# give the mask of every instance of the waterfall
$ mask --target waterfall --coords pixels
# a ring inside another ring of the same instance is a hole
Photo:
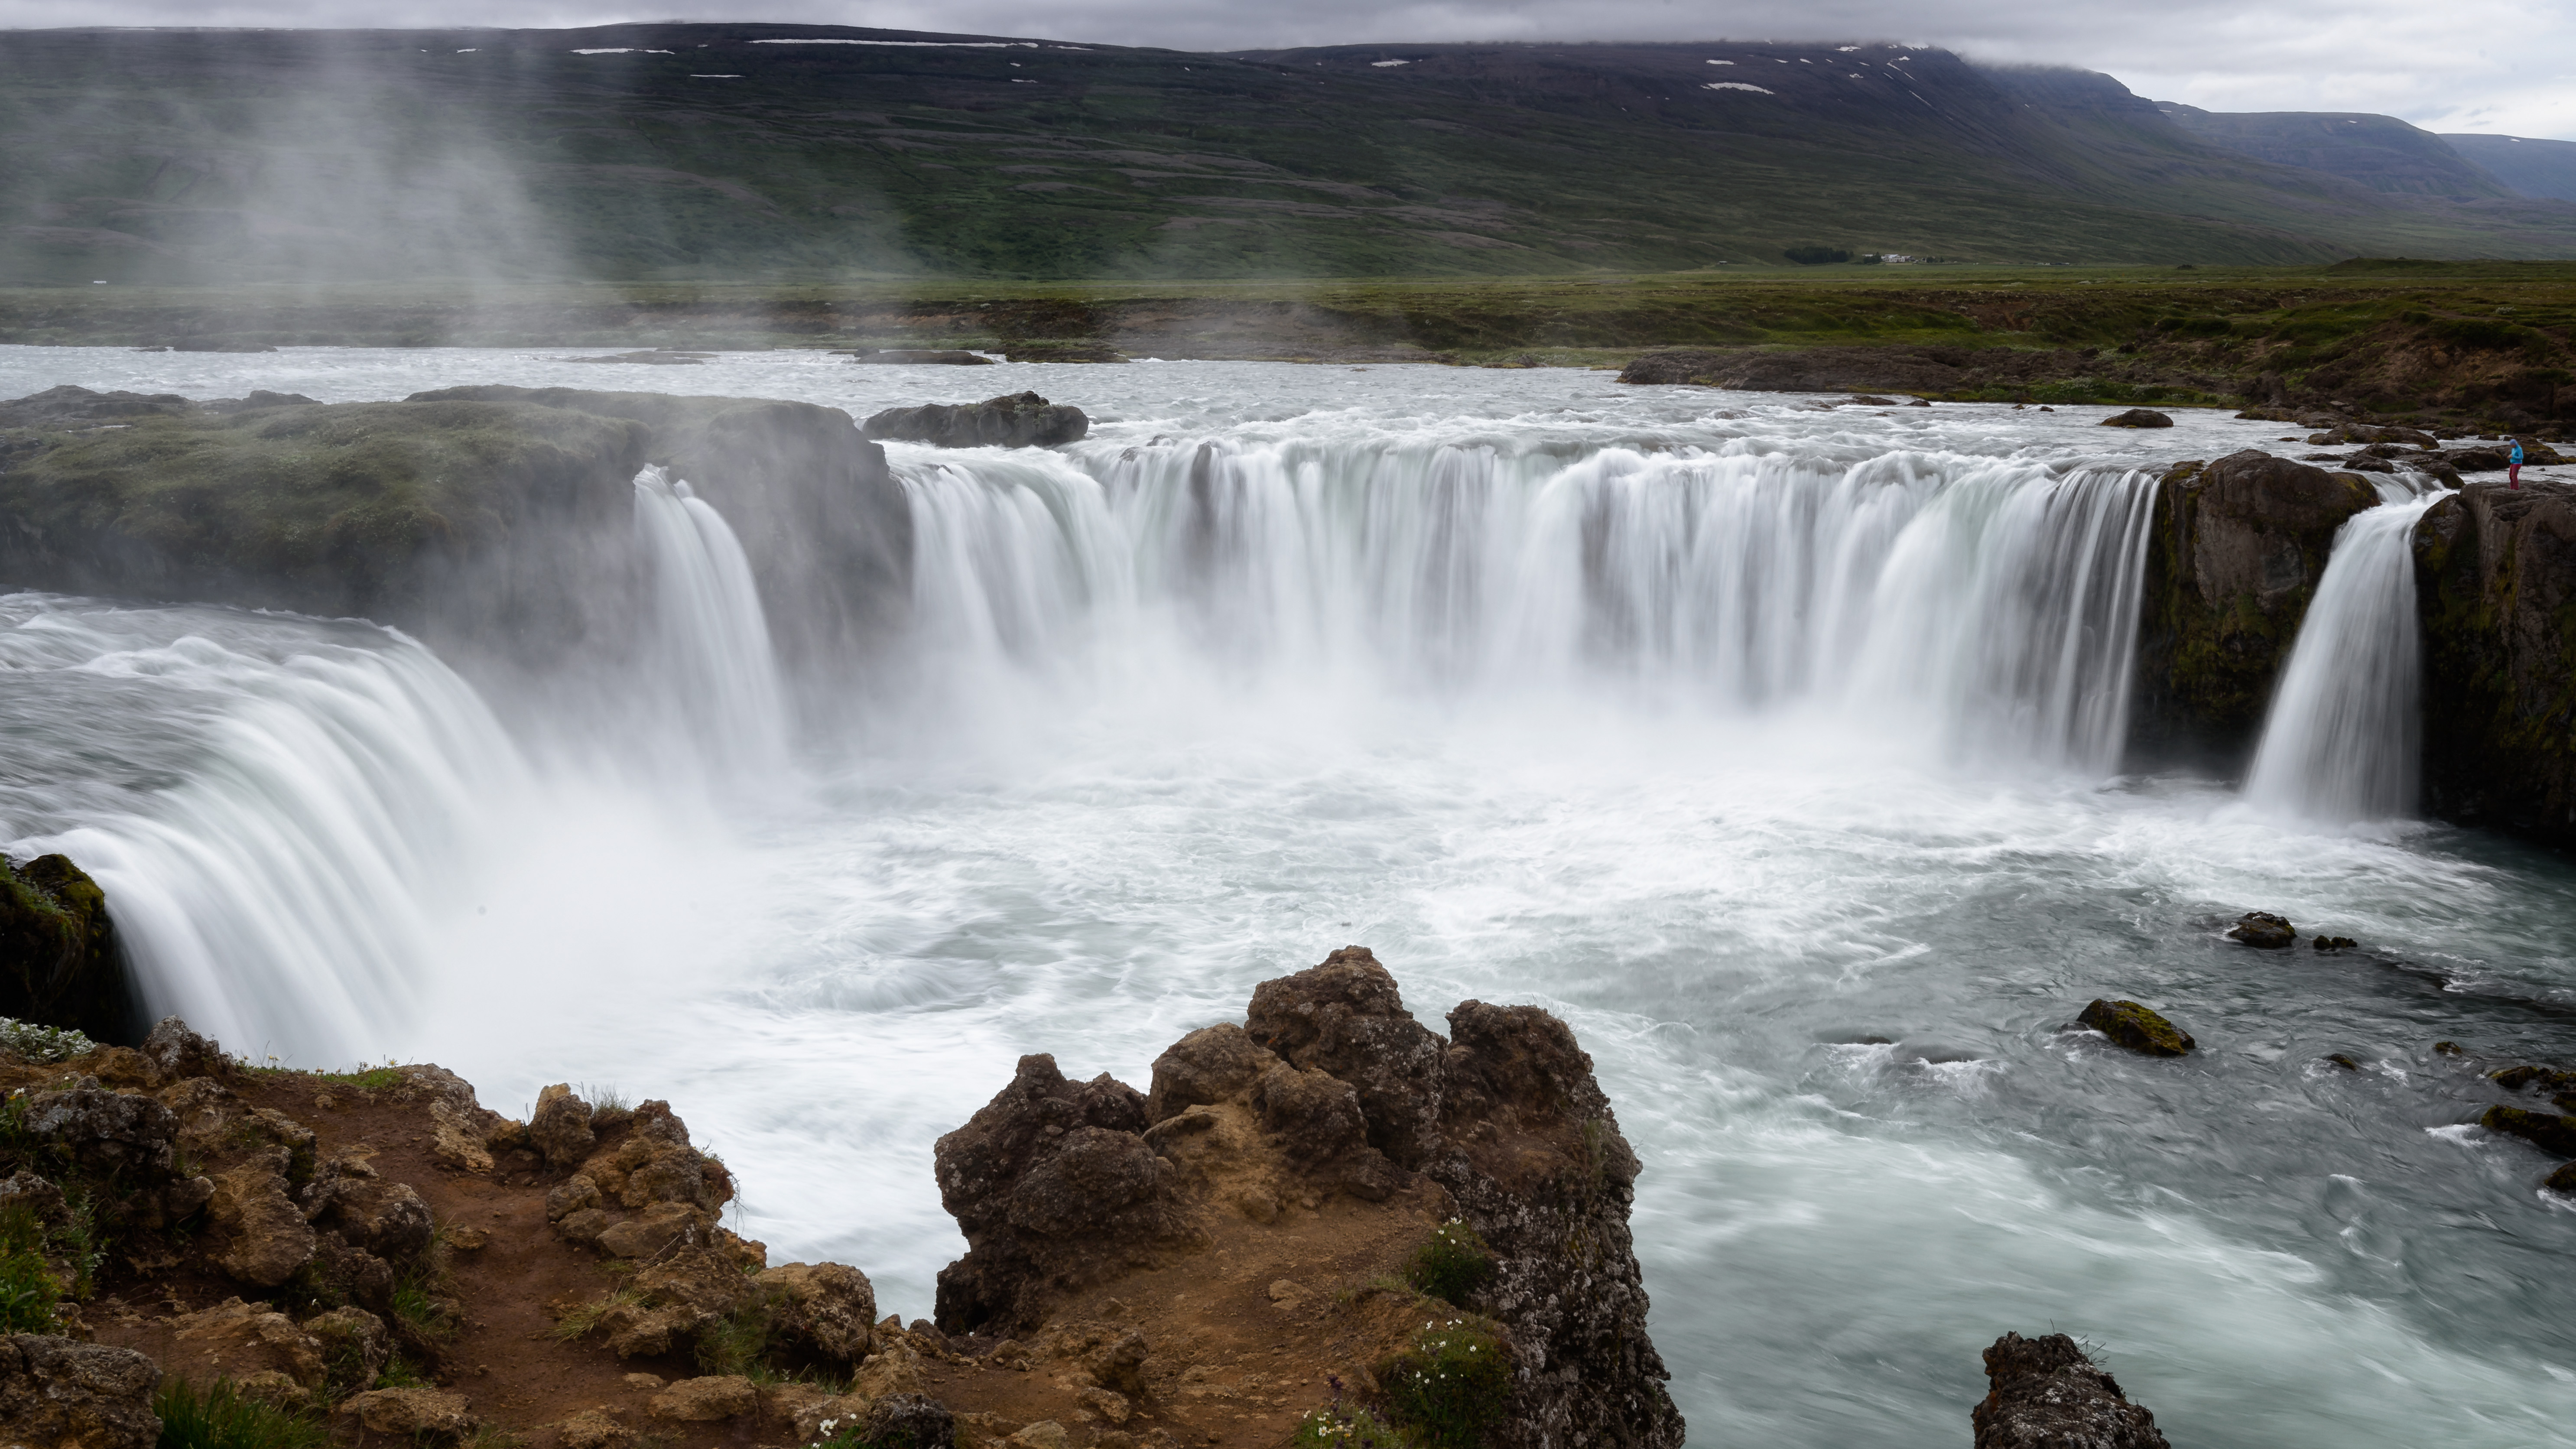
[[[2420,739],[2420,644],[2412,547],[2413,527],[2439,495],[2401,502],[2389,501],[2357,514],[2340,526],[2270,709],[2244,795],[2267,808],[2335,824],[2409,816],[2417,806]]]
[[[458,905],[482,846],[490,801],[524,791],[529,782],[519,756],[473,689],[418,645],[396,639],[379,648],[316,647],[277,661],[237,652],[199,634],[158,649],[112,653],[74,667],[94,672],[140,669],[173,688],[204,692],[210,707],[188,733],[184,781],[70,824],[44,843],[78,860],[104,887],[149,1011],[179,1014],[239,1052],[274,1052],[306,1065],[339,1063],[380,1043],[385,1024],[405,1019],[429,973],[428,922]]]
[[[1313,679],[1487,701],[1534,693],[1622,694],[1642,704],[1747,713],[1800,706],[1894,726],[1963,758],[2031,760],[2097,773],[2113,768],[2122,744],[2153,476],[1904,451],[1846,465],[1780,452],[1513,447],[1368,439],[1264,443],[1176,442],[994,457],[897,453],[918,529],[917,603],[927,651],[948,666],[1031,673],[1155,668]]]
[[[748,560],[735,535],[716,510],[659,466],[647,466],[633,479],[637,535],[653,578],[654,620],[650,684],[685,728],[701,759],[725,771],[756,775],[776,771],[787,758],[789,732],[786,707],[770,637]]]

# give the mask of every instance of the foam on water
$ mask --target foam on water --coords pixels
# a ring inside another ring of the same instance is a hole
[[[2262,427],[2191,414],[2164,440],[1993,407],[1875,413],[1554,373],[1204,365],[953,373],[845,368],[790,354],[692,369],[688,389],[884,406],[1034,386],[1094,411],[1094,437],[1057,453],[892,451],[920,522],[920,637],[878,680],[866,738],[798,742],[812,774],[788,792],[669,788],[657,769],[568,767],[636,727],[632,698],[539,719],[509,740],[417,646],[356,625],[19,597],[0,605],[0,833],[17,850],[84,830],[199,834],[202,798],[297,841],[302,782],[253,783],[241,760],[350,757],[310,771],[359,839],[389,810],[401,882],[278,886],[297,907],[383,886],[412,904],[367,914],[345,1007],[292,1026],[307,1065],[391,1051],[452,1064],[512,1110],[558,1079],[670,1098],[747,1184],[743,1226],[775,1255],[859,1262],[907,1318],[959,1245],[930,1181],[930,1144],[1002,1085],[1023,1051],[1135,1081],[1182,1031],[1239,1014],[1252,986],[1354,940],[1375,947],[1426,1020],[1463,997],[1543,1003],[1575,1024],[1646,1164],[1636,1222],[1658,1337],[1698,1441],[1907,1445],[1964,1434],[1982,1347],[2005,1328],[2085,1334],[2179,1444],[2567,1444],[2576,1386],[2549,1369],[2576,1347],[2562,1293],[2576,1218],[2540,1200],[2541,1156],[2463,1124],[2489,1096],[2473,1067],[2427,1051],[2446,1036],[2502,1058],[2570,1056],[2576,878],[2561,861],[2448,829],[2323,833],[2201,781],[2114,776],[2153,448],[2210,457],[2259,440]],[[559,357],[297,351],[250,360],[0,349],[0,381],[370,397],[468,381],[595,383]],[[2203,1044],[2184,1062],[2144,1061],[2064,1028],[2086,999],[2117,993],[2167,1010]],[[2363,955],[2258,958],[2218,934],[2251,906],[2366,941]],[[242,955],[214,961],[235,1044],[255,1051],[290,1019]],[[110,891],[198,879],[202,859],[174,852]],[[182,912],[200,932],[241,912],[206,889]]]

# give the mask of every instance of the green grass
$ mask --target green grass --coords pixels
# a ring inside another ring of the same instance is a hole
[[[1411,1347],[1390,1359],[1377,1373],[1385,1394],[1388,1420],[1427,1449],[1475,1449],[1504,1414],[1510,1395],[1512,1378],[1502,1338],[1487,1324],[1475,1318],[1455,1318],[1425,1326]]]
[[[1473,1228],[1454,1218],[1439,1227],[1419,1246],[1408,1265],[1406,1277],[1411,1286],[1425,1295],[1461,1307],[1494,1275],[1495,1261],[1490,1247]]]
[[[330,1438],[327,1426],[315,1415],[280,1409],[238,1393],[229,1378],[218,1378],[204,1387],[174,1376],[164,1379],[153,1400],[153,1409],[163,1422],[157,1449],[324,1449]]]

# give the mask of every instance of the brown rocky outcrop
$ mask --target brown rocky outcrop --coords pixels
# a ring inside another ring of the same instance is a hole
[[[2131,747],[2146,757],[2203,756],[2232,767],[2251,749],[2267,701],[2322,573],[2336,532],[2351,515],[2379,503],[2378,493],[2356,474],[2330,472],[2249,449],[2212,462],[2179,464],[2164,477],[2157,497],[2144,582]]]
[[[883,410],[866,419],[861,429],[868,438],[909,441],[943,447],[1044,447],[1077,441],[1088,433],[1088,418],[1078,407],[1053,403],[1031,390],[970,404],[946,405],[937,404]]]
[[[1245,1218],[1259,1225],[1338,1196],[1362,1205],[1432,1193],[1490,1245],[1495,1268],[1474,1303],[1497,1327],[1515,1368],[1496,1444],[1678,1445],[1682,1429],[1645,1324],[1646,1300],[1626,1226],[1638,1165],[1570,1029],[1542,1009],[1464,1002],[1449,1015],[1450,1036],[1429,1032],[1404,1007],[1396,983],[1366,948],[1347,947],[1310,970],[1260,984],[1242,1026],[1195,1030],[1156,1061],[1150,1098],[1105,1077],[1078,1086],[1064,1081],[1050,1057],[1024,1057],[1017,1079],[938,1149],[942,1192],[971,1249],[941,1275],[940,1328],[948,1333],[1026,1331],[1085,1283],[1105,1283],[1187,1253],[1195,1233]],[[1104,1164],[1092,1203],[1080,1214],[1061,1210],[1045,1165],[1077,1150]],[[1307,1295],[1286,1279],[1271,1286],[1273,1302],[1293,1306]],[[1043,1184],[1031,1209],[1020,1207],[1032,1184]]]
[[[2114,1377],[2094,1365],[2067,1334],[2050,1334],[2029,1340],[2009,1331],[1983,1354],[1991,1392],[1973,1411],[1974,1449],[2167,1449],[2167,1443],[2146,1407],[2129,1402]]]
[[[150,1358],[133,1350],[46,1336],[13,1334],[0,1337],[0,1442],[37,1449],[154,1449],[163,1427],[152,1409],[152,1396],[161,1374]]]
[[[1175,1169],[1145,1143],[1146,1098],[1104,1074],[1086,1083],[1068,1082],[1048,1054],[1022,1057],[1013,1081],[966,1124],[936,1143],[935,1168],[943,1202],[970,1244],[970,1254],[940,1271],[936,1320],[943,1333],[974,1332],[988,1324],[1034,1327],[1053,1297],[1155,1260],[1160,1251],[1190,1240]]]
[[[2433,505],[2415,528],[2414,552],[2423,648],[2423,780],[2428,807],[2448,820],[2518,831],[2560,845],[2576,844],[2576,486],[2529,479],[2519,491],[2498,482],[2473,482]]]

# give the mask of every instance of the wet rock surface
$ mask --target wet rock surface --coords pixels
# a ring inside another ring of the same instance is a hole
[[[1088,433],[1088,418],[1078,407],[1053,403],[1031,390],[970,404],[936,404],[883,410],[866,419],[861,429],[870,439],[890,439],[947,447],[1044,447],[1077,441]]]
[[[2576,738],[2567,725],[2576,712],[2576,632],[2566,623],[2576,604],[2576,486],[2528,479],[2519,491],[2499,482],[2475,481],[2431,506],[2416,526],[2413,543],[2423,655],[2423,785],[2428,809],[2451,821],[2514,831],[2560,846],[2576,845]]]
[[[2103,1034],[2117,1045],[2145,1055],[2181,1056],[2196,1048],[2196,1041],[2153,1010],[2133,1001],[2096,999],[2076,1018],[2080,1024]]]
[[[98,1041],[132,1043],[139,1033],[139,1015],[101,888],[68,857],[52,853],[21,862],[0,855],[0,1017],[80,1031]]]
[[[2250,449],[2212,462],[2179,464],[2161,480],[2150,530],[2143,593],[2131,749],[2145,759],[2198,759],[2232,769],[2249,755],[2277,678],[2323,571],[2335,533],[2351,515],[2379,503],[2378,493],[2354,473],[2333,473]]]
[[[2127,428],[2171,428],[2174,420],[2167,414],[2144,408],[2133,408],[2102,419],[2100,426]]]
[[[2259,949],[2283,949],[2297,944],[2297,932],[2285,918],[2267,912],[2251,911],[2244,914],[2226,933],[2228,938]]]
[[[1975,1449],[2169,1449],[2149,1410],[2128,1400],[2113,1376],[2096,1367],[2068,1335],[2050,1334],[2030,1340],[2009,1331],[1983,1354],[1991,1391],[1972,1413]]]

